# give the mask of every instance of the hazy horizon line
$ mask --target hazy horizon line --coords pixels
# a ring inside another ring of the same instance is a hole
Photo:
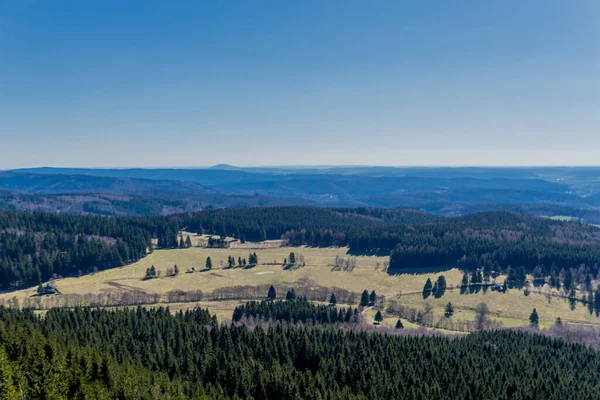
[[[261,168],[270,169],[304,169],[308,168],[317,169],[342,168],[394,168],[398,169],[419,168],[447,168],[451,169],[466,168],[600,168],[600,164],[541,164],[519,165],[477,164],[452,165],[450,164],[422,164],[390,165],[362,164],[326,164],[322,165],[300,164],[276,164],[270,165],[266,164],[256,165],[238,165],[232,164],[221,163],[217,164],[202,166],[201,165],[195,166],[176,165],[168,166],[66,166],[44,165],[40,166],[0,169],[1,172],[38,169],[74,169],[95,170],[99,169],[112,170],[144,169],[148,170],[161,169],[220,169],[217,167],[243,169],[257,169]]]

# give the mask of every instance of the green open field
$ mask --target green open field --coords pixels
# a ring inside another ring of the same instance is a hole
[[[94,294],[140,290],[152,294],[163,294],[175,290],[189,291],[200,290],[207,295],[216,289],[235,286],[280,285],[293,286],[300,283],[326,287],[334,287],[356,292],[375,290],[379,296],[385,296],[386,300],[394,300],[403,305],[421,310],[430,305],[437,320],[442,316],[445,305],[451,301],[455,310],[454,320],[474,320],[476,304],[486,302],[491,312],[491,317],[500,321],[507,327],[527,325],[529,315],[534,307],[538,310],[542,326],[551,325],[558,316],[567,322],[583,324],[598,324],[600,320],[595,315],[591,315],[583,304],[579,303],[574,311],[570,310],[567,300],[533,292],[526,297],[522,290],[512,289],[506,294],[492,291],[461,295],[458,290],[449,289],[460,284],[462,273],[456,269],[447,270],[440,273],[388,275],[382,268],[388,257],[366,256],[356,256],[356,267],[351,271],[332,271],[336,256],[346,257],[347,248],[272,247],[254,249],[242,248],[214,249],[193,247],[188,249],[157,250],[135,264],[80,277],[66,278],[55,281],[52,285],[63,294]],[[211,309],[222,320],[229,318],[234,307],[241,303],[237,301],[203,301],[199,303],[179,303],[169,305],[173,311],[198,305]],[[446,278],[449,288],[442,298],[436,299],[432,296],[424,300],[421,293],[424,284],[428,276],[434,281],[442,273]],[[259,265],[249,269],[238,268],[230,269],[225,268],[228,256],[247,258],[250,251],[258,253]],[[284,259],[288,258],[290,250],[304,257],[305,267],[285,271],[282,266]],[[15,297],[20,301],[35,294],[35,288],[0,294],[0,299],[6,301]],[[153,265],[162,273],[163,277],[142,281],[148,267]],[[167,267],[172,269],[176,263],[181,273],[173,277],[164,277]],[[384,313],[384,325],[394,325],[398,317]],[[201,272],[209,255],[213,263],[213,270]],[[370,310],[364,315],[368,321],[373,319],[375,310]],[[405,321],[405,327],[412,327],[411,322]],[[185,273],[193,268],[198,272]]]

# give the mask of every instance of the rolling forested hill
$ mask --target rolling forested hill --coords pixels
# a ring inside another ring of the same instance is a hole
[[[584,274],[596,276],[599,272],[600,256],[600,229],[580,223],[559,221],[506,212],[490,212],[452,218],[443,218],[420,211],[397,209],[335,209],[315,207],[256,207],[250,208],[223,209],[154,217],[112,217],[61,215],[42,213],[0,212],[0,285],[4,290],[23,285],[34,285],[56,276],[70,276],[120,266],[137,260],[152,249],[151,239],[157,239],[159,248],[178,248],[177,233],[182,229],[199,233],[234,237],[241,241],[259,241],[271,239],[283,239],[289,244],[321,247],[348,246],[351,252],[365,254],[391,254],[388,273],[395,273],[407,269],[454,266],[469,270],[482,269],[501,271],[509,267],[520,268],[547,276],[560,273],[562,269],[578,268]]]
[[[419,209],[447,216],[456,216],[479,211],[502,210],[549,216],[583,217],[589,223],[600,222],[600,170],[596,168],[418,168],[358,167],[242,168],[224,165],[211,168],[169,169],[100,169],[38,168],[0,172],[0,190],[8,191],[14,196],[0,195],[0,209],[33,210],[81,214],[132,215],[161,215],[223,207],[293,205],[310,205],[330,207],[401,207]]]
[[[42,319],[29,312],[0,308],[0,398],[10,400],[22,398],[51,399],[101,398],[142,399],[166,398],[179,399],[203,398],[234,399],[246,398],[265,399],[454,399],[496,398],[501,399],[594,399],[600,396],[600,353],[587,347],[541,336],[511,331],[485,331],[458,338],[434,336],[397,336],[318,326],[259,326],[252,330],[242,325],[217,325],[208,312],[198,309],[172,315],[168,309],[107,311],[84,309],[64,310],[52,309]]]

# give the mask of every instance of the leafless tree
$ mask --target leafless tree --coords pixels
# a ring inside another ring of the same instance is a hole
[[[487,304],[485,303],[479,303],[476,308],[475,329],[478,330],[482,330],[485,328],[488,321],[489,310]]]

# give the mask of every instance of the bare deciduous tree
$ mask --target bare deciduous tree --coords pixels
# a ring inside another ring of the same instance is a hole
[[[478,330],[482,330],[486,327],[488,320],[489,311],[488,307],[486,303],[481,303],[477,305],[476,309],[475,328]]]

